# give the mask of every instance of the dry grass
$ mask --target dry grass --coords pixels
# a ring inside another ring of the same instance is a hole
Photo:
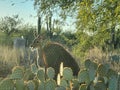
[[[105,53],[100,49],[96,47],[95,47],[91,49],[87,52],[86,57],[87,58],[91,59],[92,60],[99,62],[97,63],[102,63],[106,62],[108,58],[107,59],[107,54]]]
[[[0,61],[5,62],[11,65],[17,65],[21,55],[23,54],[20,54],[20,51],[9,47],[7,46],[0,46]]]
[[[112,69],[120,73],[120,62],[118,63],[113,63],[111,66]]]
[[[14,66],[19,65],[20,59],[21,56],[22,58],[24,54],[20,52],[22,51],[11,48],[7,46],[0,46],[0,76],[3,77],[7,76],[11,71],[11,70]]]
[[[88,58],[96,62],[101,63],[106,63],[110,64],[110,65],[112,69],[118,72],[120,72],[120,62],[118,63],[114,63],[110,62],[109,58],[110,60],[109,55],[109,53],[106,53],[99,49],[100,48],[94,47],[94,48],[89,50],[90,51],[86,54],[86,58]],[[119,55],[120,54],[119,51],[115,51],[114,49],[114,53],[113,51],[112,55]]]

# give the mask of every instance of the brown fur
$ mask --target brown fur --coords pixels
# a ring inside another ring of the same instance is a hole
[[[77,63],[70,53],[60,44],[55,42],[51,42],[47,43],[42,47],[41,47],[42,45],[38,45],[41,44],[41,40],[39,43],[40,44],[36,43],[38,44],[35,43],[38,42],[38,41],[39,40],[35,39],[32,46],[40,48],[39,49],[39,54],[43,54],[41,55],[39,55],[41,60],[43,60],[43,64],[41,65],[44,65],[46,67],[53,67],[55,69],[56,75],[59,73],[60,63],[63,62],[64,66],[65,67],[69,67],[73,70],[73,74],[76,75],[77,75],[79,71],[79,67]]]

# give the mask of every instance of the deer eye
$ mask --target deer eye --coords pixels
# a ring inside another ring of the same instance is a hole
[[[36,43],[39,43],[39,41],[36,41]]]

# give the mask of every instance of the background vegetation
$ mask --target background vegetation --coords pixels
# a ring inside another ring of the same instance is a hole
[[[0,19],[0,65],[1,63],[0,68],[3,67],[3,70],[0,71],[2,74],[6,69],[6,71],[4,75],[0,75],[4,77],[11,72],[11,68],[14,66],[19,65],[19,62],[21,54],[13,48],[13,40],[17,37],[18,37],[25,36],[23,37],[27,40],[26,44],[26,47],[29,47],[31,43],[34,38],[34,33],[36,32],[41,35],[44,35],[49,40],[53,41],[58,42],[64,45],[76,59],[78,63],[82,66],[84,66],[83,62],[86,58],[90,58],[91,60],[96,61],[99,63],[105,63],[109,61],[111,62],[111,56],[116,55],[119,57],[119,63],[115,63],[110,64],[113,69],[118,72],[120,71],[120,1],[118,0],[87,0],[38,0],[34,0],[34,6],[37,11],[38,22],[38,26],[34,26],[29,24],[24,24],[21,18],[19,18],[19,15],[14,15],[11,17],[6,16]],[[74,18],[76,26],[75,30],[63,31],[64,24],[68,18]],[[55,19],[54,16],[56,14],[61,18],[59,19]],[[45,22],[45,25],[42,24],[42,22]],[[117,59],[112,59],[115,60]]]

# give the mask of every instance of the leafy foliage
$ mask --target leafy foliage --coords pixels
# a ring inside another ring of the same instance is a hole
[[[7,36],[8,34],[8,36],[12,34],[13,32],[17,31],[20,25],[21,21],[18,17],[18,15],[12,15],[14,16],[10,17],[7,16],[1,19],[0,24],[0,30],[6,33]]]
[[[79,54],[81,56],[85,56],[85,52],[90,49],[96,46],[104,51],[114,51],[112,50],[120,48],[120,41],[119,43],[120,37],[119,29],[120,23],[119,24],[120,13],[119,15],[120,10],[118,10],[120,3],[120,1],[116,0],[99,0],[95,2],[95,1],[88,0],[86,1],[81,1],[78,6],[78,13],[76,19],[77,19],[76,21],[77,33],[78,45],[75,46],[73,51],[78,55],[77,53],[80,52],[83,52],[83,54],[81,53],[81,55]]]

